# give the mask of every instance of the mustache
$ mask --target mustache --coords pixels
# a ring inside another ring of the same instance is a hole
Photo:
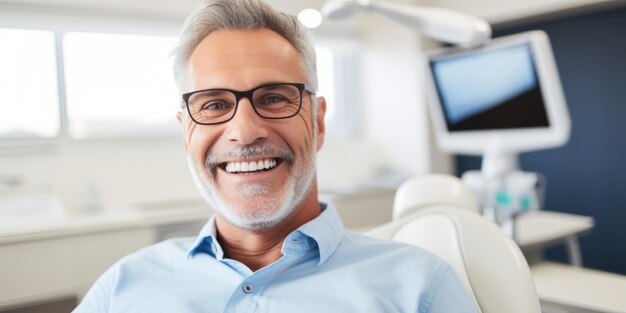
[[[293,151],[287,148],[279,147],[273,145],[261,144],[249,144],[251,145],[239,146],[224,152],[213,152],[208,154],[205,161],[205,164],[208,169],[215,169],[220,164],[235,159],[241,159],[258,157],[263,156],[271,156],[285,160],[290,165],[294,162],[295,158]]]

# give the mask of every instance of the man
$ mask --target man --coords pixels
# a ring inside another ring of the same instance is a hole
[[[333,205],[318,202],[315,174],[315,156],[324,141],[325,99],[316,95],[315,52],[303,28],[294,17],[285,15],[256,0],[214,0],[197,9],[186,21],[175,56],[175,75],[182,94],[182,110],[177,114],[185,133],[184,146],[195,182],[206,200],[216,212],[197,238],[169,240],[141,250],[122,259],[98,279],[75,312],[451,312],[475,312],[475,307],[451,267],[435,257],[417,248],[399,243],[376,240],[345,230]]]

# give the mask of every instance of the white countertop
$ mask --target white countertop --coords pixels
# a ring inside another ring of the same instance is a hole
[[[0,244],[10,244],[25,241],[37,240],[50,238],[92,233],[131,228],[148,227],[208,219],[213,211],[206,205],[198,204],[193,205],[152,208],[130,208],[91,214],[60,216],[37,216],[25,218],[6,219],[0,220]]]
[[[626,312],[626,276],[623,275],[581,268],[562,264],[547,262],[541,262],[530,267],[539,296],[542,300],[560,304],[577,308],[581,308],[595,312],[618,313]]]
[[[27,216],[15,218],[0,217],[0,244],[9,244],[26,241],[93,233],[132,228],[151,227],[158,225],[163,225],[202,220],[208,220],[212,213],[211,208],[199,197],[198,199],[184,199],[167,202],[144,203],[121,208],[110,209],[95,213],[73,214],[63,215],[61,210],[56,210],[54,214],[31,214]],[[333,191],[328,191],[320,194],[320,201],[344,202],[358,199],[362,200],[384,196],[393,195],[394,190],[386,188],[351,188],[343,192]]]
[[[516,241],[523,250],[539,246],[544,246],[563,239],[570,236],[576,236],[592,229],[594,225],[594,219],[591,217],[564,213],[540,210],[530,212],[522,215],[517,219],[516,224],[517,229],[516,232],[517,236]]]

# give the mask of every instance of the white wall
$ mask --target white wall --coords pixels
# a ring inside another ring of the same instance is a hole
[[[104,209],[116,209],[132,204],[177,200],[199,197],[191,180],[184,156],[182,142],[176,139],[164,140],[145,139],[147,140],[133,139],[134,140],[114,141],[102,140],[79,142],[68,142],[54,149],[44,149],[42,154],[0,157],[0,173],[20,176],[30,189],[50,190],[61,196],[70,212],[79,212],[90,188],[95,187]]]
[[[379,16],[369,16],[366,34],[366,48],[363,52],[364,60],[363,84],[366,107],[365,135],[372,140],[379,149],[378,153],[384,165],[411,175],[428,172],[429,168],[427,127],[427,120],[423,92],[420,87],[419,80],[420,65],[418,61],[419,37],[411,30]]]
[[[401,179],[414,175],[431,172],[451,172],[449,157],[438,152],[430,135],[426,107],[420,80],[420,64],[418,60],[422,42],[421,37],[411,30],[390,20],[374,14],[361,13],[346,20],[338,29],[343,29],[347,23],[353,32],[360,37],[361,47],[358,57],[361,66],[358,72],[351,75],[361,88],[355,103],[355,118],[360,120],[361,127],[359,138],[354,142],[337,146],[325,147],[320,155],[319,170],[321,182],[326,182],[330,172],[335,175],[333,186],[345,186],[351,184],[379,184],[390,186],[399,183]]]

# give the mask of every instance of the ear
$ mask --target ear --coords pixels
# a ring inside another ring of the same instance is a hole
[[[322,146],[324,142],[325,128],[325,119],[326,105],[326,101],[324,97],[318,97],[317,100],[318,104],[317,109],[316,122],[317,120],[317,150],[319,151]]]
[[[188,144],[186,136],[185,122],[183,116],[183,114],[180,110],[178,113],[177,111],[176,117],[179,122],[180,126],[181,124],[181,130],[183,131],[184,141],[183,139],[184,146],[184,150],[187,154],[188,152]]]

